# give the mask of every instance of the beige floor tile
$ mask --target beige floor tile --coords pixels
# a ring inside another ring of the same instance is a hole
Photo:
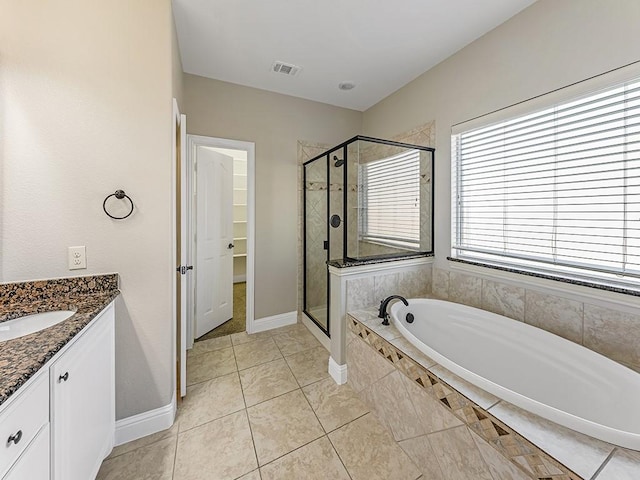
[[[320,342],[315,338],[316,337],[303,326],[302,328],[297,328],[293,330],[274,335],[273,337],[278,347],[284,356],[288,356],[315,348],[321,346]]]
[[[530,477],[521,470],[508,459],[489,444],[472,431],[470,431],[472,437],[492,475],[493,479],[506,480],[530,480]]]
[[[230,336],[224,336],[222,337],[214,338],[206,340],[194,342],[192,349],[187,351],[188,357],[218,350],[225,348],[228,348],[232,346]]]
[[[329,377],[328,366],[329,353],[324,347],[320,346],[311,350],[284,357],[301,387]]]
[[[233,346],[235,352],[238,369],[241,370],[272,361],[282,357],[280,351],[271,337],[269,337],[246,343]]]
[[[187,394],[180,407],[178,414],[181,433],[195,427],[245,408],[239,375],[235,372],[191,386],[187,388]]]
[[[421,436],[411,439],[405,440],[398,443],[401,447],[414,462],[421,471],[425,479],[432,480],[449,480],[443,475],[427,436]]]
[[[488,468],[471,436],[470,432],[466,426],[462,426],[427,435],[436,458],[444,475],[447,480],[466,480],[470,479],[479,480],[493,480]]]
[[[291,451],[322,436],[324,432],[316,417],[300,389],[291,392],[249,408],[248,413],[259,463],[262,466]]]
[[[141,438],[124,444],[119,446],[114,447],[111,453],[107,458],[108,459],[116,457],[132,451],[142,447],[147,446],[162,440],[172,437],[177,436],[179,429],[179,423],[176,417],[176,420],[171,428]]]
[[[238,480],[261,480],[261,478],[259,470],[255,470],[255,471],[249,473],[239,478]],[[173,480],[177,480],[179,479],[175,479]]]
[[[284,359],[277,360],[240,371],[240,377],[242,389],[247,407],[249,407],[283,394],[297,389],[298,385],[290,369]]]
[[[235,479],[256,469],[257,463],[253,447],[250,428],[245,411],[241,411],[208,423],[179,434],[176,456],[174,478],[181,480],[210,480]]]
[[[177,436],[173,436],[165,439],[104,461],[95,480],[129,480],[133,479],[164,480],[171,480],[173,475],[173,469],[176,447]]]
[[[327,437],[323,437],[288,454],[261,468],[262,480],[324,480],[328,479],[335,480],[349,480],[350,478],[333,447]]]
[[[329,434],[329,438],[353,480],[414,480],[421,476],[421,473],[412,461],[393,439],[386,429],[382,426],[372,414],[368,414]]]
[[[187,384],[188,386],[231,373],[237,370],[233,349],[231,348],[224,349],[193,356],[187,360]]]
[[[297,323],[288,325],[270,330],[269,331],[273,336],[281,334],[302,331],[308,331],[308,329],[302,321],[300,321]]]
[[[272,337],[272,332],[270,331],[258,332],[260,333],[248,334],[247,332],[243,332],[237,333],[230,335],[231,342],[235,346],[240,345],[258,340],[261,340]]]
[[[349,385],[337,385],[331,377],[307,386],[302,389],[312,407],[326,432],[330,432],[369,412],[368,407],[362,402],[358,396]]]

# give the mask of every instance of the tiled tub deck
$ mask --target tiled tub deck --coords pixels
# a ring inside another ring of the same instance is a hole
[[[408,342],[393,325],[381,326],[376,309],[353,311],[347,317],[349,331],[347,343],[348,382],[390,431],[397,442],[421,469],[424,476],[431,479],[542,480],[628,480],[640,478],[640,452],[623,449],[573,431],[527,412],[472,385],[439,365]]]

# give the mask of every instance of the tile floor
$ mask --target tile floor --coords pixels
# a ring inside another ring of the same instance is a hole
[[[187,396],[179,409],[174,426],[167,430],[115,448],[103,464],[97,480],[195,480],[240,479],[244,480],[333,479],[374,480],[378,479],[411,480],[422,478],[420,471],[348,385],[337,386],[327,373],[328,353],[302,323],[253,335],[242,333],[197,342],[188,357],[188,381]]]

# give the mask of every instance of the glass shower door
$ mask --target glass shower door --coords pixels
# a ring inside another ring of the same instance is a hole
[[[304,268],[304,312],[328,335],[328,272],[326,263],[329,258],[328,225],[328,156],[323,156],[304,165]]]

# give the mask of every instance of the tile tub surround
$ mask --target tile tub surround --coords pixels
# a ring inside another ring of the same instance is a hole
[[[611,302],[590,300],[588,294],[564,296],[559,292],[549,293],[533,288],[511,284],[506,280],[502,281],[486,278],[466,272],[450,271],[434,267],[431,293],[434,297],[472,306],[538,327],[595,351],[640,373],[640,308],[618,306]],[[622,302],[628,303],[636,297],[613,293],[620,296]]]
[[[14,393],[77,334],[94,319],[97,314],[119,295],[117,287],[117,274],[93,276],[20,283],[0,284],[0,322],[35,313],[63,309],[77,312],[68,319],[47,329],[0,343],[0,405]]]
[[[386,327],[380,325],[374,309],[350,312],[348,326],[350,330],[347,352],[350,385],[359,392],[369,406],[380,418],[404,449],[409,442],[404,437],[417,434],[427,447],[433,449],[438,464],[423,458],[412,457],[417,464],[422,465],[424,476],[437,465],[441,470],[444,478],[454,478],[579,479],[593,479],[606,478],[605,472],[622,472],[632,479],[639,466],[628,460],[638,458],[638,452],[623,449],[564,428],[505,402],[457,377],[411,346],[392,325]],[[454,468],[450,458],[478,458],[478,452],[491,476],[487,477],[478,462],[470,462],[463,474],[448,469]],[[398,412],[387,413],[385,406],[371,404],[389,396],[389,384],[395,384],[393,399],[386,399],[384,403],[409,412],[398,418]],[[411,402],[402,402],[403,394],[396,379],[400,373],[406,390],[411,393]],[[471,436],[473,443],[469,443],[465,428]],[[616,464],[610,464],[613,458],[617,459]]]

